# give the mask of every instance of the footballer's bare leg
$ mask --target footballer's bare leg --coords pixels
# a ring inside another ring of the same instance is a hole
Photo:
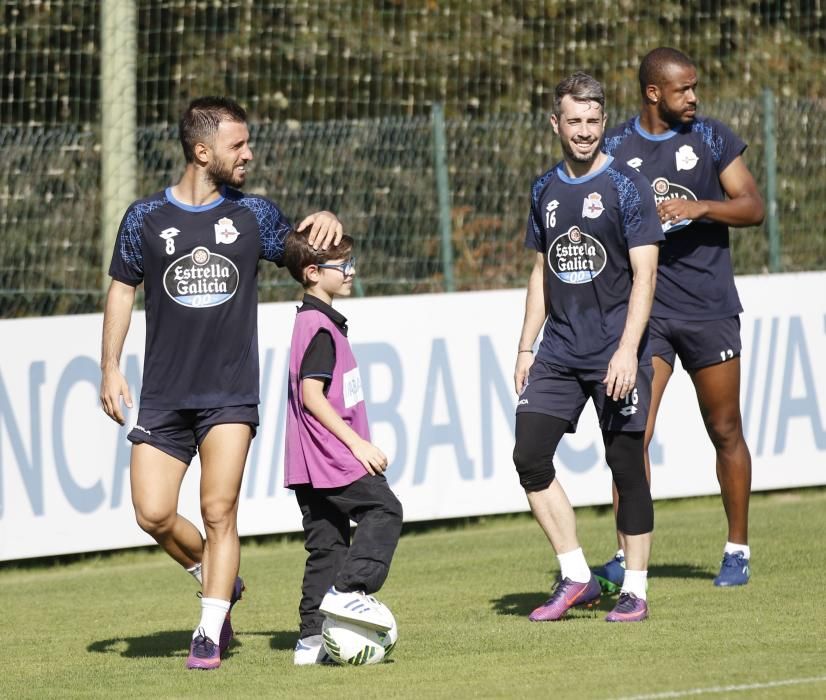
[[[253,433],[247,424],[222,424],[211,427],[199,449],[202,469],[201,484],[201,510],[206,532],[203,561],[203,593],[205,597],[230,601],[240,563],[240,545],[237,528],[237,515],[240,487],[247,455]]]
[[[649,532],[643,534],[635,535],[631,535],[624,533],[617,533],[621,536],[624,543],[625,562],[627,570],[640,571],[647,571],[652,545],[653,533]]]
[[[576,530],[576,524],[574,511],[559,481],[555,478],[547,488],[541,491],[525,491],[533,514],[557,555],[576,550],[579,546]]]
[[[148,444],[140,443],[132,446],[130,470],[130,479],[132,500],[138,525],[146,532],[176,561],[187,569],[201,562],[203,554],[203,537],[195,525],[177,513],[179,493],[188,465]]]
[[[751,456],[743,434],[740,406],[740,357],[722,363],[691,371],[690,375],[694,384],[703,420],[716,452],[716,470],[728,523],[728,540],[733,543],[748,544],[748,516],[751,485]]]

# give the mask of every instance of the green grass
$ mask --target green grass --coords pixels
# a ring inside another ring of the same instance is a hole
[[[752,513],[753,581],[742,589],[723,590],[712,587],[726,530],[719,499],[708,498],[659,503],[649,594],[652,618],[641,625],[608,625],[601,620],[612,601],[604,597],[600,613],[574,611],[560,623],[530,624],[525,615],[545,598],[557,565],[543,536],[528,515],[491,517],[453,527],[415,528],[402,538],[389,579],[380,596],[393,609],[400,627],[400,641],[389,663],[371,667],[296,668],[291,665],[304,553],[301,542],[293,537],[243,542],[241,567],[249,588],[233,617],[239,635],[220,671],[187,673],[183,667],[192,625],[197,621],[199,607],[194,581],[157,550],[132,551],[57,563],[5,565],[0,574],[3,610],[0,694],[3,698],[84,697],[230,697],[349,698],[516,697],[603,698],[826,677],[826,618],[818,590],[826,569],[826,553],[821,534],[826,526],[826,489],[753,496]],[[578,511],[579,536],[592,564],[611,555],[611,516],[604,508]],[[824,697],[826,680],[717,693],[713,697]]]

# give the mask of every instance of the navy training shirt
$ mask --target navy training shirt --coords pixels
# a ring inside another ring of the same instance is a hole
[[[562,162],[535,180],[532,188],[531,207],[524,245],[544,254],[547,265],[545,277],[550,295],[550,309],[537,357],[547,362],[575,369],[602,369],[607,367],[624,330],[633,278],[628,249],[642,245],[657,244],[664,238],[656,212],[655,202],[648,182],[634,170],[608,156],[606,163],[596,172],[580,178],[569,178]],[[646,330],[640,342],[638,356],[641,363],[650,361]]]
[[[724,201],[726,197],[720,182],[720,173],[745,150],[746,144],[724,125],[713,119],[698,117],[690,124],[682,125],[659,135],[653,135],[643,129],[637,117],[606,131],[603,148],[605,152],[642,173],[652,185],[657,203],[669,198],[680,197],[687,199]],[[690,320],[713,320],[731,317],[740,313],[742,308],[735,285],[729,245],[729,230],[727,225],[706,220],[685,221],[663,225],[666,239],[661,248],[654,304],[651,315],[655,317]]]
[[[145,285],[146,344],[140,404],[142,408],[176,410],[259,404],[259,371],[257,329],[257,279],[259,258],[282,264],[284,239],[292,226],[277,206],[267,199],[224,187],[220,199],[202,206],[189,206],[177,201],[169,188],[130,205],[120,225],[109,271],[111,278],[132,286]]]

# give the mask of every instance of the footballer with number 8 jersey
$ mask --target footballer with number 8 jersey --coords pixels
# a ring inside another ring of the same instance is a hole
[[[551,123],[563,149],[564,160],[539,178],[533,186],[525,244],[534,254],[514,377],[517,394],[514,462],[532,512],[555,552],[560,565],[560,579],[549,600],[531,613],[531,621],[560,620],[573,606],[598,604],[601,588],[589,569],[577,538],[574,512],[558,479],[553,462],[557,446],[566,432],[575,432],[581,412],[589,399],[594,402],[603,437],[607,462],[620,495],[617,525],[627,538],[629,566],[618,603],[605,619],[610,622],[638,622],[648,617],[646,581],[653,526],[653,505],[644,467],[643,439],[649,401],[651,371],[646,329],[654,291],[659,243],[663,239],[650,186],[636,171],[599,151],[605,123],[603,87],[586,73],[575,73],[557,85]],[[543,335],[535,359],[531,350],[541,330]]]
[[[292,227],[278,207],[266,198],[240,193],[252,155],[245,111],[233,100],[208,96],[192,101],[180,121],[180,138],[187,164],[179,183],[129,206],[119,229],[109,273],[111,277],[103,321],[101,401],[105,413],[120,424],[124,423],[120,400],[133,407],[129,387],[119,365],[138,285],[145,284],[146,343],[138,422],[127,437],[133,444],[130,466],[131,493],[138,524],[202,584],[201,619],[194,632],[186,667],[193,669],[217,669],[233,635],[229,612],[245,588],[239,576],[240,546],[237,530],[238,497],[247,453],[258,424],[259,378],[257,327],[257,266],[260,258],[282,265],[285,238]],[[183,475],[196,452],[200,453],[201,471],[200,492],[205,541],[196,526],[176,512]],[[307,217],[298,228],[313,226],[309,236],[315,245],[324,247],[341,239],[341,222],[327,211]]]
[[[743,434],[739,402],[741,341],[739,313],[743,312],[735,285],[729,245],[729,226],[747,226],[761,224],[765,208],[753,177],[741,157],[747,145],[723,123],[697,115],[697,71],[691,59],[675,49],[660,47],[648,53],[640,64],[639,77],[643,105],[639,115],[605,133],[604,152],[642,173],[651,184],[658,206],[658,213],[666,239],[661,249],[655,298],[650,321],[654,374],[651,409],[646,434],[646,469],[650,480],[649,448],[662,395],[672,373],[676,356],[693,381],[706,429],[716,451],[716,467],[728,523],[728,539],[724,547],[722,566],[714,582],[718,586],[744,585],[749,579],[748,511],[751,480],[751,459]],[[615,589],[623,574],[623,537],[618,534],[620,549],[612,560],[595,570],[605,590]]]

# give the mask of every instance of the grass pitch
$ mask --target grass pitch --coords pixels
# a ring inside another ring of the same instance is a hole
[[[200,614],[195,581],[156,549],[80,558],[71,562],[3,565],[0,574],[3,610],[0,696],[7,698],[82,697],[487,698],[745,697],[826,697],[826,616],[818,592],[826,567],[826,489],[753,496],[751,515],[752,582],[741,589],[718,589],[712,586],[726,532],[719,498],[706,498],[656,504],[655,544],[649,591],[652,619],[640,624],[606,624],[602,619],[614,600],[605,596],[599,613],[572,611],[566,621],[530,624],[525,616],[546,597],[558,566],[544,537],[528,515],[493,517],[449,527],[415,529],[403,536],[387,583],[379,597],[394,609],[401,639],[389,662],[373,667],[292,667],[304,552],[300,539],[282,537],[242,543],[242,571],[249,588],[232,616],[238,634],[220,671],[204,672],[183,670],[191,631]],[[590,563],[598,563],[612,555],[612,516],[605,508],[578,510],[579,535]]]

